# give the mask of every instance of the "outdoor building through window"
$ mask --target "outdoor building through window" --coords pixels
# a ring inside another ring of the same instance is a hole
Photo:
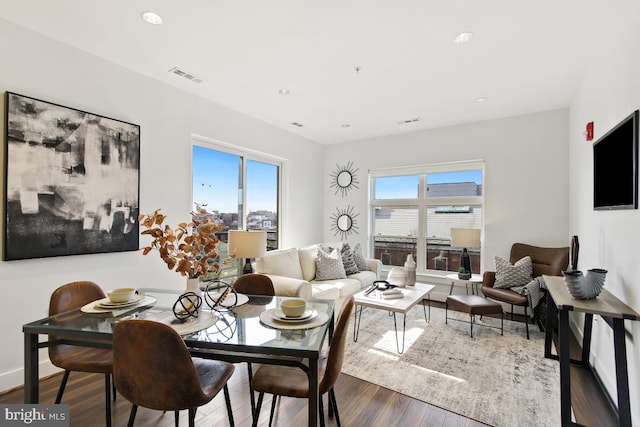
[[[374,257],[381,260],[385,266],[402,266],[410,252],[416,260],[418,271],[434,270],[459,271],[461,251],[466,247],[470,256],[472,273],[480,273],[480,237],[483,224],[483,196],[482,189],[484,165],[482,161],[475,161],[393,169],[375,170],[370,171],[371,189],[370,204],[372,221],[371,230]],[[477,242],[466,240],[465,246],[454,246],[460,242],[452,241],[453,228],[471,232],[471,236],[477,236]]]
[[[192,151],[192,195],[194,204],[201,205],[212,215],[224,224],[224,229],[217,234],[221,242],[218,247],[221,259],[228,259],[228,230],[267,230],[267,250],[277,249],[279,240],[278,236],[281,171],[282,166],[279,161],[227,147],[210,144],[195,140]],[[228,266],[229,274],[235,274],[236,266]]]

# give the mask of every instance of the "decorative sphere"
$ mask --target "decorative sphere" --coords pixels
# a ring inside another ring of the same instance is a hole
[[[179,296],[173,307],[173,312],[176,318],[181,321],[184,321],[191,317],[198,317],[200,308],[202,304],[202,298],[194,292],[186,292]]]

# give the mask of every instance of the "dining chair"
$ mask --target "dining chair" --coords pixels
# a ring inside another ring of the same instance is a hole
[[[179,410],[188,409],[190,427],[194,427],[197,408],[209,402],[223,389],[230,426],[234,424],[227,382],[234,371],[234,366],[228,362],[196,358],[192,358],[182,338],[172,327],[160,322],[137,319],[119,321],[114,327],[113,340],[114,381],[118,392],[133,404],[128,423],[129,427],[133,426],[138,406],[165,411],[175,411],[175,423],[177,427],[179,422]]]
[[[321,374],[319,381],[319,398],[320,425],[324,427],[324,413],[322,396],[328,392],[329,413],[330,417],[333,409],[338,427],[341,425],[334,390],[334,386],[340,374],[343,362],[349,318],[354,306],[354,299],[352,295],[345,300],[336,324],[328,351],[323,352],[319,360],[318,369]],[[253,378],[252,388],[259,392],[258,400],[253,422],[253,426],[257,426],[262,402],[265,393],[273,394],[269,425],[271,426],[275,409],[277,395],[299,398],[308,398],[309,392],[309,383],[307,373],[301,369],[296,367],[272,365],[263,365],[256,372]]]
[[[234,289],[241,294],[267,296],[275,296],[275,290],[272,281],[268,276],[260,274],[246,274],[236,279],[233,284]],[[247,363],[251,410],[252,417],[255,413],[255,398],[254,393],[251,387],[253,374],[253,371],[251,362],[247,362]]]
[[[65,370],[57,395],[55,403],[60,403],[71,371],[103,374],[105,378],[105,398],[106,426],[111,427],[111,376],[113,369],[113,358],[111,349],[91,348],[65,344],[58,344],[48,347],[49,360],[56,366]],[[75,281],[58,287],[51,295],[49,305],[49,316],[50,316],[81,307],[93,301],[105,298],[105,293],[96,283],[89,281]],[[49,336],[50,341],[55,341],[55,336]],[[115,388],[112,394],[115,400]]]

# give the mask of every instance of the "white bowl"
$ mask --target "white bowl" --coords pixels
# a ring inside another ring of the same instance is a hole
[[[135,288],[119,288],[111,290],[107,294],[107,295],[111,302],[116,303],[120,303],[127,302],[133,299],[135,295]]]
[[[289,299],[283,301],[280,306],[281,310],[286,317],[299,317],[303,315],[305,311],[306,307],[306,301],[299,299]]]

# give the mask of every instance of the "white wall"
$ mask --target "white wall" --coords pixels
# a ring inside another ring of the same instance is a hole
[[[578,235],[581,243],[579,265],[581,270],[599,267],[609,270],[604,287],[636,311],[640,312],[640,278],[638,244],[640,240],[640,210],[612,211],[593,211],[593,171],[592,142],[586,142],[583,133],[587,122],[593,121],[595,126],[595,141],[630,113],[640,107],[640,28],[637,23],[640,12],[640,2],[628,1],[625,13],[610,34],[603,34],[603,43],[593,51],[593,62],[570,108],[570,233]],[[601,320],[594,322],[592,349],[592,363],[615,401],[616,396],[612,330]],[[640,322],[626,321],[627,337],[627,351],[633,426],[640,426]],[[577,316],[571,319],[576,322],[575,331],[581,331],[582,318]]]
[[[282,247],[288,247],[319,241],[322,237],[321,229],[312,225],[322,223],[322,199],[314,196],[322,192],[322,163],[323,147],[238,113],[143,76],[0,19],[0,55],[3,59],[0,77],[0,92],[10,91],[141,125],[141,212],[150,212],[161,207],[172,225],[189,218],[191,207],[191,135],[196,134],[277,156],[287,159],[285,185],[288,194],[283,211]],[[167,270],[155,254],[144,256],[137,252],[127,252],[4,262],[0,262],[0,295],[4,304],[0,314],[2,351],[0,357],[0,391],[23,384],[23,348],[22,324],[47,316],[49,295],[59,285],[76,280],[93,280],[106,289],[126,285],[164,287],[182,287],[185,278]],[[1,123],[4,127],[4,98],[0,106]]]
[[[348,240],[353,243],[360,242],[367,247],[367,233],[370,227],[368,204],[368,170],[379,168],[420,165],[471,160],[485,160],[485,203],[484,234],[482,246],[482,270],[494,271],[494,255],[508,258],[512,242],[524,242],[541,246],[568,246],[570,237],[568,230],[568,129],[568,111],[564,109],[527,115],[392,136],[327,147],[325,155],[325,206],[324,218],[325,240],[340,240],[330,232],[330,217],[336,210],[351,205],[358,214],[359,233],[351,235]],[[349,161],[353,161],[361,186],[344,197],[330,188],[330,176],[337,165],[344,166]]]

